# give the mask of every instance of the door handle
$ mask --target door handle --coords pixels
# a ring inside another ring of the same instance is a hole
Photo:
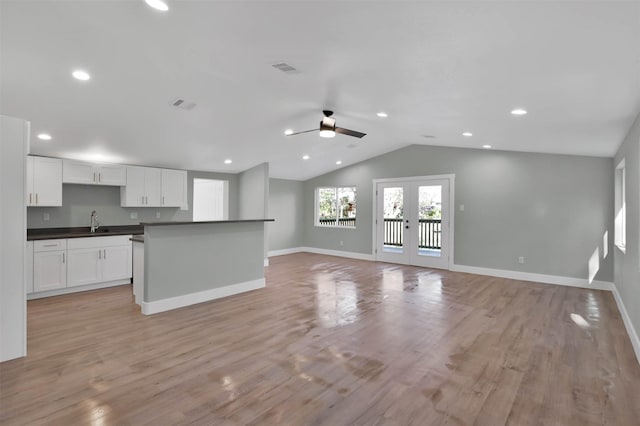
[[[64,265],[65,261],[65,254],[63,251],[62,256],[62,262]]]

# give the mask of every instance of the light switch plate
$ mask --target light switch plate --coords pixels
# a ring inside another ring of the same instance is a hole
[[[138,219],[138,213],[134,211],[135,212],[130,212],[130,219]]]
[[[43,216],[43,220],[45,221],[49,221],[50,219],[50,214],[48,213],[44,213]]]
[[[156,213],[156,218],[158,218],[158,220],[161,216],[161,214],[158,210]]]

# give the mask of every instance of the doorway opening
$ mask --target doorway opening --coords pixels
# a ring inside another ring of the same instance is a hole
[[[224,180],[205,179],[193,178],[193,221],[203,221],[228,220],[228,181]]]

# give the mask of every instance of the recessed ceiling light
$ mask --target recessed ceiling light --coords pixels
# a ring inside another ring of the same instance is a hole
[[[91,78],[89,74],[86,71],[82,70],[76,70],[72,72],[72,76],[77,79],[82,81],[86,81],[90,79]]]
[[[512,110],[511,113],[513,115],[523,115],[527,114],[527,111],[523,109],[519,108]]]
[[[44,140],[48,141],[52,139],[52,138],[49,134],[43,133],[41,133],[37,135],[38,139]]]
[[[293,134],[295,132],[291,129],[286,129],[284,132],[284,134],[288,136],[289,135]]]
[[[168,11],[168,6],[164,1],[160,0],[145,0],[145,3],[151,7],[157,10],[164,11]]]
[[[474,135],[470,132],[465,132],[461,134],[466,137],[470,137]]]
[[[232,160],[230,159],[225,159],[224,162],[226,164],[231,164],[232,162]]]
[[[310,159],[310,156],[309,155],[305,155],[301,158],[304,160],[306,160]]]
[[[384,118],[388,117],[388,114],[385,112],[378,112],[377,115],[379,117]]]
[[[483,145],[482,148],[486,149],[490,149],[493,147],[490,145]]]
[[[342,163],[342,161],[338,160],[337,162],[336,160],[336,165],[341,165]]]

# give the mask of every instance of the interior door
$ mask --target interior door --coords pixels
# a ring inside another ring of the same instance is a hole
[[[376,259],[388,262],[444,269],[449,269],[449,217],[450,213],[449,202],[449,179],[421,179],[398,182],[378,183],[376,194],[377,209],[376,222]]]

